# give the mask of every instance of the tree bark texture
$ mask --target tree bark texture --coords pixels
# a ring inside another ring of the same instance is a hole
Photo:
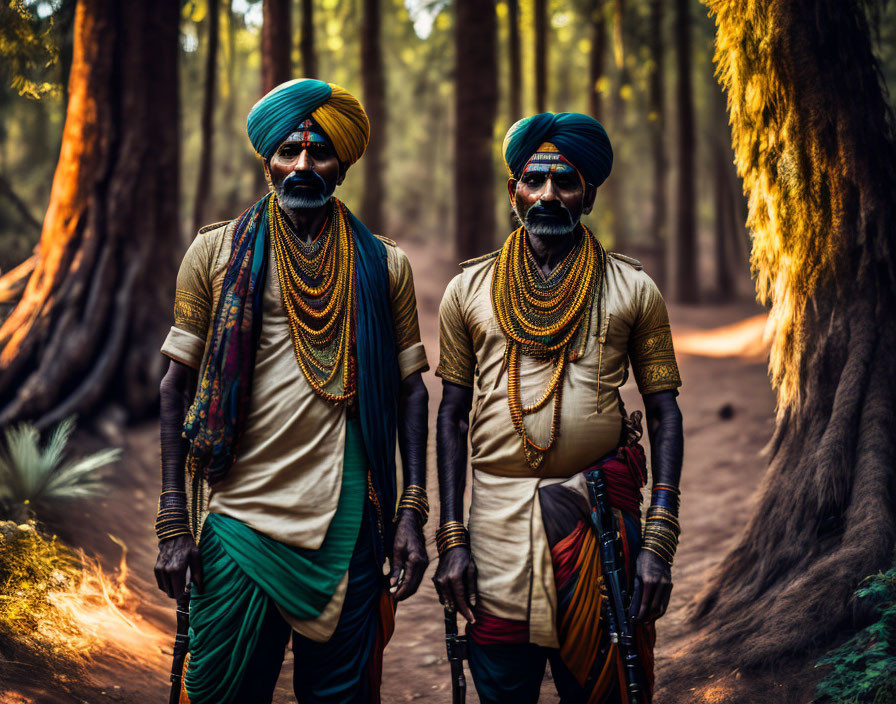
[[[205,223],[211,191],[211,178],[213,163],[214,116],[217,90],[217,66],[220,19],[220,0],[208,0],[208,42],[206,59],[200,132],[200,154],[197,179],[197,184],[193,212],[193,234]]]
[[[589,86],[588,97],[589,113],[600,122],[603,118],[602,111],[602,97],[599,88],[599,83],[605,72],[605,60],[607,48],[607,38],[606,15],[604,8],[605,0],[592,0],[591,13],[591,46],[589,56]]]
[[[179,2],[166,0],[150,4],[111,0],[82,0],[77,6],[67,112],[60,155],[43,224],[38,259],[20,300],[0,329],[0,425],[21,418],[35,419],[42,428],[73,413],[88,414],[104,401],[115,401],[139,416],[156,405],[163,360],[158,350],[171,318],[173,285],[180,248],[177,213],[178,191],[178,102]]]
[[[668,166],[665,144],[666,117],[664,76],[665,48],[663,32],[663,0],[651,0],[650,12],[649,49],[652,62],[652,70],[649,77],[648,92],[650,135],[651,150],[653,158],[653,210],[651,220],[651,236],[655,243],[659,265],[654,277],[659,287],[663,290],[668,279],[666,262],[668,234],[666,230],[667,222],[666,178]]]
[[[547,0],[534,0],[534,51],[535,73],[535,100],[537,113],[545,112],[547,108],[547,80],[548,48],[547,43],[548,23]]]
[[[508,0],[508,39],[509,61],[509,96],[510,124],[522,118],[522,66],[519,18],[519,0]]]
[[[695,303],[698,299],[696,223],[695,182],[695,162],[696,150],[692,77],[690,0],[675,0],[675,35],[677,78],[676,104],[677,110],[679,177],[677,187],[677,215],[675,251],[675,298],[678,302]]]
[[[370,139],[362,161],[364,181],[360,218],[373,233],[381,233],[383,226],[383,203],[385,196],[383,169],[383,157],[386,140],[386,102],[381,40],[381,11],[380,0],[363,0],[363,18],[361,32],[361,71],[363,100],[370,124]]]
[[[292,43],[290,0],[263,0],[262,47],[262,75],[263,93],[266,93],[278,85],[293,78],[292,71],[291,55]]]
[[[745,4],[715,0],[709,4],[717,22],[716,59],[719,77],[727,92],[737,166],[749,195],[749,226],[753,233],[752,263],[759,299],[771,305],[770,319],[775,331],[770,360],[771,377],[778,392],[777,429],[767,449],[769,468],[756,509],[736,547],[725,557],[695,607],[696,624],[707,630],[688,666],[704,673],[708,660],[746,667],[770,664],[830,647],[842,629],[860,625],[864,615],[852,612],[851,597],[860,580],[892,564],[896,525],[893,500],[896,459],[896,300],[896,211],[896,139],[862,3],[857,0],[762,0]]]
[[[455,30],[456,54],[455,123],[455,225],[457,256],[461,259],[467,259],[485,252],[493,244],[492,231],[495,220],[494,186],[492,163],[493,134],[497,108],[497,21],[494,3],[490,0],[457,0]],[[476,168],[460,168],[466,164],[474,164]]]
[[[301,23],[300,56],[301,55],[303,77],[310,78],[316,78],[318,74],[317,58],[316,54],[314,38],[314,21],[313,0],[302,0],[301,8],[302,12]]]
[[[626,105],[623,96],[623,88],[631,83],[629,72],[625,63],[624,42],[625,4],[620,0],[614,0],[613,9],[613,41],[614,59],[617,70],[613,82],[609,110],[609,135],[612,144],[615,139],[617,144],[626,139],[625,119],[626,113]],[[611,174],[603,186],[603,197],[608,203],[611,216],[609,228],[613,236],[613,249],[624,253],[629,243],[629,236],[625,197],[626,165],[620,157],[622,150],[617,148]]]

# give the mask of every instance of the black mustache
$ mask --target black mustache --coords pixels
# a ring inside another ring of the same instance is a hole
[[[533,217],[538,217],[561,218],[570,219],[571,217],[567,208],[561,202],[554,205],[546,205],[541,203],[537,203],[530,208],[526,214],[526,218]]]
[[[301,172],[294,172],[290,174],[283,180],[282,187],[284,192],[288,193],[297,188],[303,187],[304,188],[310,187],[324,193],[326,189],[326,184],[320,175],[313,171],[305,171]]]

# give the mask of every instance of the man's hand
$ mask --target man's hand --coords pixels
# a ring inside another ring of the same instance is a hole
[[[161,542],[159,546],[159,553],[154,570],[159,588],[171,598],[177,599],[186,589],[186,572],[189,567],[194,585],[198,592],[202,592],[203,580],[201,561],[199,550],[191,535],[181,535]]]
[[[417,590],[429,563],[421,528],[418,522],[415,512],[408,510],[403,510],[400,515],[393,545],[392,568],[390,579],[390,590],[397,601],[401,601],[413,595]]]
[[[636,573],[630,611],[632,618],[641,621],[653,621],[664,615],[668,605],[672,588],[671,574],[670,569],[660,557],[648,550],[641,550],[638,556]]]
[[[457,546],[444,553],[440,558],[437,570],[433,579],[441,604],[452,610],[461,613],[469,623],[474,623],[475,619],[472,610],[478,600],[477,589],[477,570],[468,546]]]

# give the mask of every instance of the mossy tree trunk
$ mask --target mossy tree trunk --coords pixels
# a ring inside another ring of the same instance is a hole
[[[179,3],[175,0],[136,4],[122,0],[80,0],[76,10],[73,57],[69,80],[69,98],[60,155],[53,182],[50,203],[44,218],[37,259],[19,302],[0,328],[0,424],[28,417],[43,427],[73,413],[91,413],[104,401],[115,400],[137,416],[156,406],[163,361],[158,350],[170,321],[176,264],[181,251],[177,213],[178,189],[178,101]]]
[[[756,509],[736,547],[724,559],[696,604],[696,624],[707,631],[688,667],[704,673],[709,662],[745,667],[766,665],[823,648],[863,616],[852,612],[851,597],[861,579],[892,564],[896,527],[893,486],[896,479],[896,276],[893,259],[896,248],[896,147],[893,117],[886,101],[863,4],[857,0],[758,0],[750,3],[710,2],[717,24],[716,60],[720,79],[726,89],[738,169],[749,195],[749,225],[753,233],[752,263],[760,299],[768,304],[775,333],[769,365],[778,395],[777,428],[768,449],[769,468]]]

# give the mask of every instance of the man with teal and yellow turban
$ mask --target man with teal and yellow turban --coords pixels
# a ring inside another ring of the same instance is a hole
[[[178,275],[173,326],[161,350],[172,360],[161,387],[162,487],[156,529],[161,544],[155,571],[160,588],[181,601],[190,569],[189,657],[181,700],[194,703],[271,702],[287,643],[292,637],[295,694],[300,702],[379,702],[383,649],[393,629],[395,602],[415,593],[428,561],[421,532],[429,511],[424,479],[428,397],[420,375],[428,366],[419,331],[412,274],[406,254],[392,241],[372,234],[333,193],[366,148],[371,127],[359,101],[338,85],[300,78],[274,88],[251,109],[247,122],[249,139],[261,159],[272,190],[234,220],[203,227],[186,253]],[[402,456],[404,486],[399,500],[395,461],[396,437]],[[384,578],[382,565],[391,560],[391,575]]]
[[[576,113],[542,113],[513,124],[503,142],[510,201],[521,224],[500,250],[466,262],[446,290],[440,308],[440,362],[436,373],[444,382],[438,418],[440,495],[443,512],[437,535],[439,566],[434,580],[443,604],[467,617],[471,671],[481,702],[537,702],[547,660],[563,702],[649,702],[653,692],[654,621],[665,612],[671,588],[670,568],[679,533],[677,514],[683,438],[676,398],[680,382],[665,304],[658,290],[637,260],[607,251],[580,218],[592,210],[598,188],[610,175],[614,156],[608,136],[598,120]],[[619,391],[627,378],[629,362],[644,402],[652,451],[653,493],[641,539],[641,486],[648,481],[639,410],[627,415]],[[472,448],[473,488],[468,529],[462,522],[468,426]],[[587,481],[596,481],[598,516],[604,516],[603,532],[592,528],[592,503]],[[619,611],[613,608],[611,584],[619,584]]]

